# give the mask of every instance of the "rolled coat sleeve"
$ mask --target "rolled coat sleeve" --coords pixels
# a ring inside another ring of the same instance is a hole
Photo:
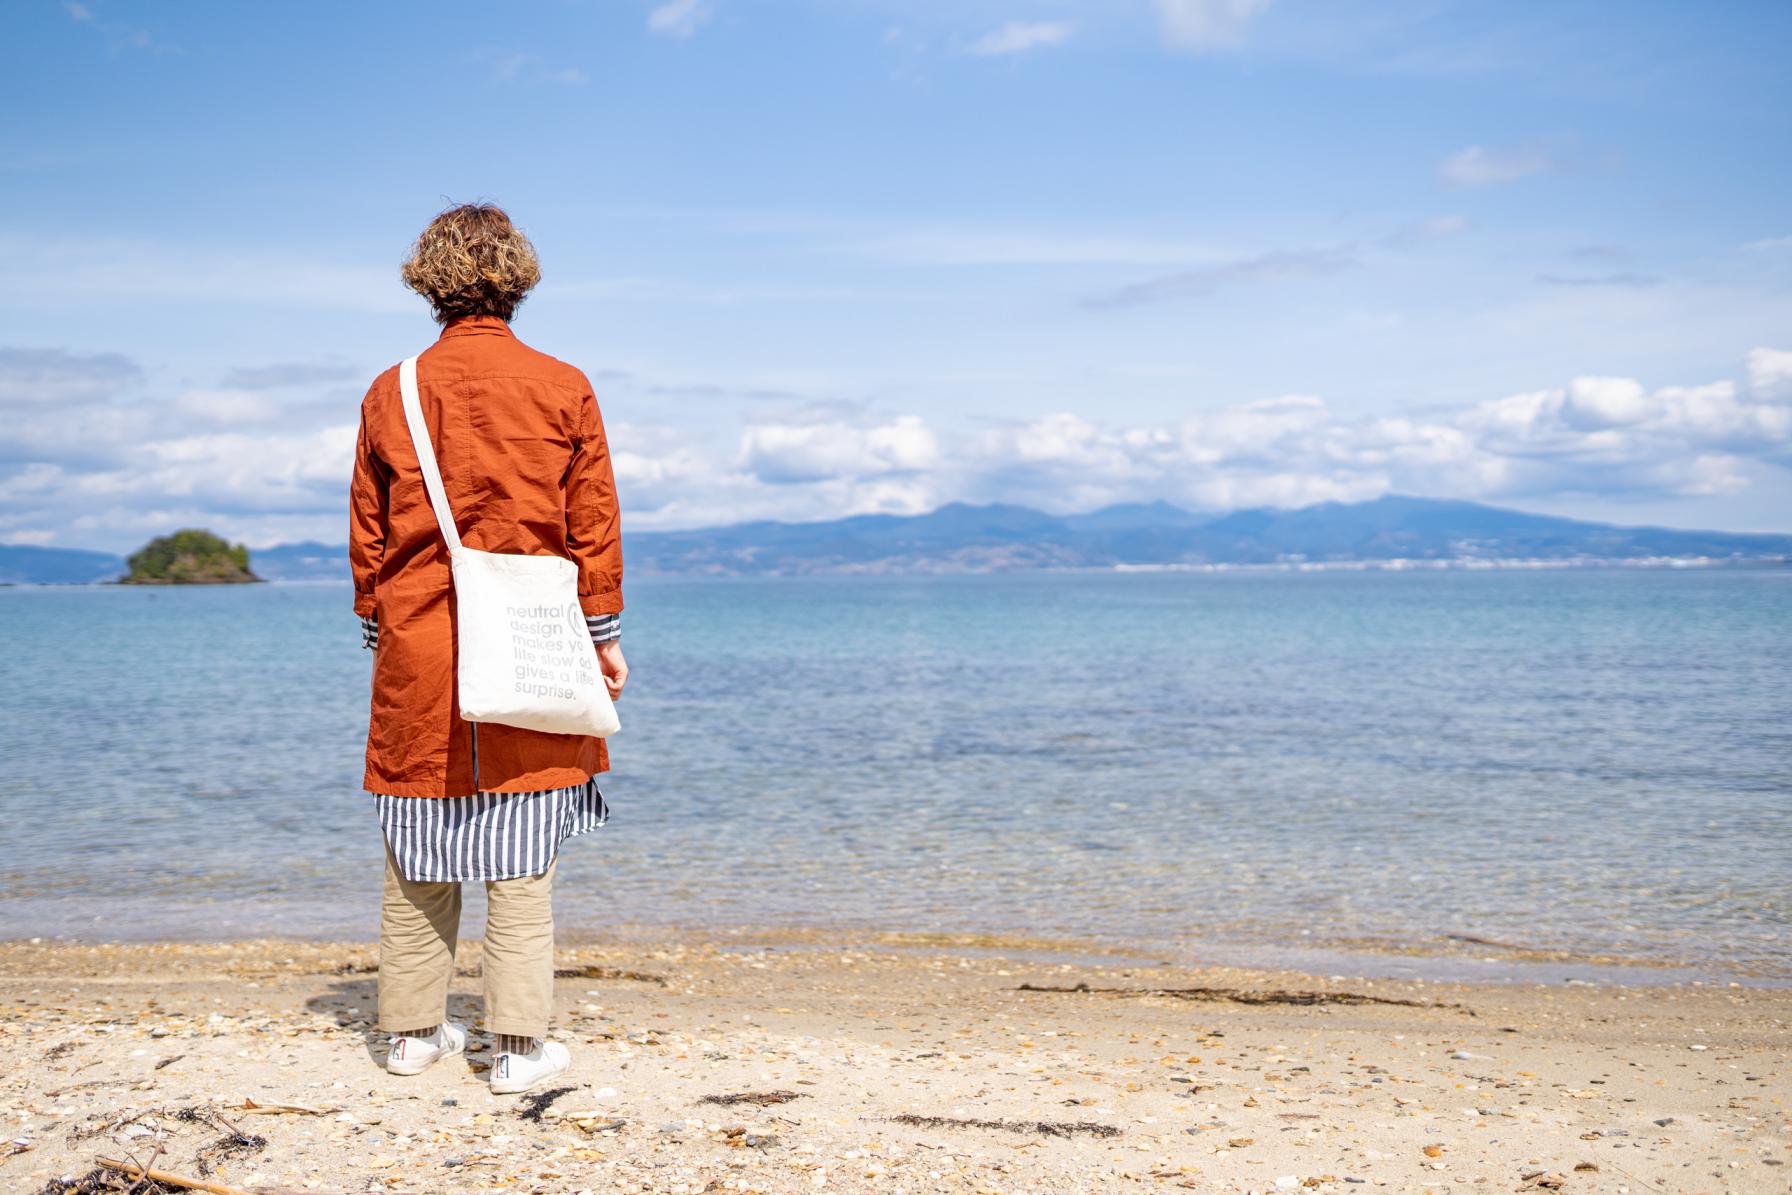
[[[623,609],[619,506],[608,447],[599,410],[594,396],[588,388],[580,401],[580,443],[568,468],[565,484],[567,547],[579,570],[578,589],[582,611],[587,615],[619,614]]]
[[[350,524],[349,555],[356,613],[364,618],[373,616],[377,610],[376,585],[383,559],[388,527],[388,477],[384,464],[371,452],[364,411],[357,436],[354,468],[350,491]]]

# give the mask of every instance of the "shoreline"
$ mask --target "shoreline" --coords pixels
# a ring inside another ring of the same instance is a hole
[[[531,1119],[526,1101],[490,1096],[478,1070],[483,1048],[409,1080],[384,1074],[371,1018],[377,961],[371,944],[280,941],[112,944],[0,943],[0,1046],[23,1063],[0,1077],[0,1107],[16,1152],[0,1159],[0,1187],[36,1191],[56,1175],[85,1173],[99,1156],[146,1158],[160,1143],[159,1169],[248,1191],[844,1191],[969,1192],[1385,1190],[1783,1192],[1792,1178],[1792,990],[1756,987],[1426,983],[1142,961],[1139,956],[1039,956],[1037,939],[771,944],[740,935],[718,941],[562,940],[554,1031],[575,1053],[564,1091]],[[479,943],[463,942],[450,1015],[477,1017]],[[226,1122],[263,1143],[225,1150]]]
[[[973,953],[1002,952],[1007,956],[1041,962],[1071,961],[1103,965],[1218,967],[1325,975],[1333,978],[1496,986],[1571,985],[1626,988],[1713,987],[1792,989],[1792,977],[1770,960],[1688,960],[1528,945],[1461,934],[1431,935],[1409,939],[1359,938],[1294,943],[1283,940],[1216,937],[1175,943],[949,929],[910,930],[855,924],[787,924],[769,927],[615,922],[601,929],[570,923],[562,913],[556,936],[563,947],[616,943],[712,945],[720,949],[806,950],[867,949],[926,952],[945,949]],[[112,936],[53,933],[0,941],[0,950],[17,946],[116,947],[218,946],[244,941],[280,941],[306,946],[354,941],[358,935],[346,932],[286,932],[271,924],[266,932],[172,933]],[[465,918],[469,927],[477,923],[480,895],[473,895]],[[373,941],[375,922],[368,917],[367,941]]]

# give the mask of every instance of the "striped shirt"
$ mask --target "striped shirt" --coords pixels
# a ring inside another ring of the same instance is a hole
[[[373,794],[383,833],[403,876],[413,882],[495,881],[541,874],[553,863],[562,841],[605,825],[610,812],[593,778],[565,788],[515,793],[478,792],[467,796],[436,798]],[[615,640],[620,637],[620,614],[586,616],[594,644]],[[377,616],[361,617],[363,648],[378,649]]]
[[[608,808],[593,779],[567,788],[521,793],[478,793],[461,797],[425,798],[373,794],[385,838],[402,875],[414,882],[492,881],[539,875],[553,862],[562,841],[603,826],[608,818]]]
[[[587,615],[585,621],[594,643],[608,642],[620,638],[620,614],[613,613],[600,615]],[[378,630],[377,615],[361,616],[362,644],[365,649],[376,650],[378,645]]]

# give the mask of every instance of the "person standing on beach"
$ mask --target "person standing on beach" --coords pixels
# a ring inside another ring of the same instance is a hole
[[[463,721],[456,698],[455,630],[449,557],[428,498],[403,411],[397,365],[376,377],[363,402],[351,492],[350,561],[364,642],[374,659],[364,785],[373,798],[386,843],[379,968],[379,1024],[392,1035],[386,1068],[409,1076],[465,1048],[466,1029],[445,1017],[465,882],[484,882],[488,896],[483,973],[486,1030],[497,1037],[490,1083],[495,1094],[519,1093],[559,1075],[571,1062],[565,1046],[546,1040],[553,993],[552,879],[561,842],[605,824],[609,812],[593,778],[609,766],[603,740]],[[579,603],[612,698],[619,697],[629,674],[619,642],[622,602],[618,506],[606,436],[591,385],[580,370],[524,345],[509,327],[516,309],[541,276],[535,249],[499,207],[481,204],[450,207],[429,223],[402,268],[403,282],[428,300],[442,332],[417,361],[420,401],[460,535],[468,547],[490,552],[562,556],[577,564]]]

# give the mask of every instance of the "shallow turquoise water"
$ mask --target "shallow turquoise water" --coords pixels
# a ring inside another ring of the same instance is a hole
[[[1106,575],[630,581],[624,638],[634,673],[607,783],[612,823],[564,853],[558,915],[567,928],[839,926],[1100,938],[1169,957],[1313,958],[1366,943],[1429,945],[1450,934],[1792,978],[1792,571],[1595,571],[1529,573]],[[369,662],[342,586],[0,589],[0,734],[7,847],[0,859],[0,936],[116,937],[369,934],[381,859],[376,826],[359,784]]]

